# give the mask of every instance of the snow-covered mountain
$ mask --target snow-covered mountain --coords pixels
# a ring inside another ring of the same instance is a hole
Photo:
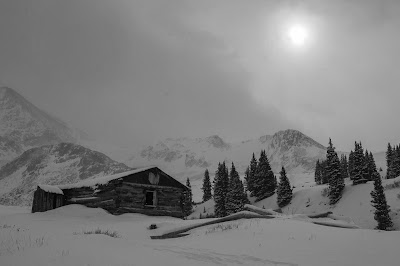
[[[67,124],[43,111],[38,108],[27,100],[13,89],[6,87],[0,87],[0,166],[20,155],[24,151],[34,147],[65,142],[69,142],[76,143],[79,138],[82,137],[83,133],[71,128]]]
[[[315,163],[317,159],[326,157],[326,148],[322,145],[298,131],[290,130],[280,131],[272,135],[263,136],[258,139],[244,141],[236,143],[229,143],[225,141],[220,137],[216,135],[204,138],[199,138],[193,139],[189,138],[167,139],[146,147],[129,158],[128,164],[132,166],[137,166],[149,164],[157,164],[181,177],[190,176],[192,172],[203,171],[207,168],[211,169],[216,169],[218,162],[225,161],[229,163],[233,161],[240,172],[244,172],[250,161],[253,151],[257,158],[261,150],[265,149],[268,155],[272,167],[275,172],[279,172],[281,166],[286,166],[288,173],[309,173],[314,171]]]
[[[179,138],[175,139],[169,138],[139,150],[128,159],[125,163],[130,166],[135,167],[151,164],[158,165],[176,177],[182,182],[188,177],[191,179],[192,186],[195,191],[200,189],[202,176],[207,167],[213,177],[219,161],[220,162],[225,161],[229,166],[232,161],[240,173],[243,174],[250,161],[253,151],[258,159],[261,150],[265,149],[270,161],[273,171],[278,173],[283,165],[289,174],[290,178],[294,181],[304,182],[304,176],[308,179],[312,177],[317,159],[321,159],[326,157],[326,148],[311,138],[296,130],[288,130],[280,131],[272,135],[266,135],[256,139],[238,142],[229,143],[216,135],[204,138]]]
[[[63,143],[54,145],[47,145],[27,150],[20,156],[0,168],[0,204],[9,205],[27,205],[31,204],[32,194],[35,189],[37,184],[61,184],[74,183],[88,178],[92,178],[114,174],[131,170],[132,169],[123,164],[114,161],[102,153],[94,151],[72,143]]]

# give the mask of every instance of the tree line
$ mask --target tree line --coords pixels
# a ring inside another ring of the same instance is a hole
[[[239,176],[233,162],[230,171],[226,166],[225,162],[218,164],[218,168],[215,174],[212,190],[208,168],[205,172],[202,186],[203,194],[203,202],[207,201],[213,198],[215,203],[215,217],[223,217],[243,210],[244,205],[250,203],[247,192],[258,201],[271,196],[276,192],[278,206],[282,207],[290,203],[292,196],[292,189],[283,166],[280,175],[279,185],[271,168],[265,151],[262,150],[258,161],[253,154],[250,164],[246,169],[244,179],[244,185]]]
[[[372,152],[364,151],[361,142],[355,142],[355,146],[354,151],[352,149],[347,160],[347,156],[342,154],[339,163],[339,168],[340,174],[342,179],[349,178],[351,179],[354,185],[365,183],[369,181],[373,181],[375,174],[379,174],[377,170],[374,158]],[[329,183],[329,176],[327,170],[327,160],[317,160],[315,170],[315,182],[318,184],[325,184]]]
[[[380,174],[378,173],[372,153],[366,150],[364,154],[361,142],[355,142],[355,150],[350,152],[348,161],[346,156],[342,155],[340,161],[330,138],[327,150],[326,160],[317,161],[315,172],[315,180],[317,184],[329,184],[328,189],[328,194],[331,205],[336,204],[342,196],[343,191],[345,187],[344,179],[349,177],[353,185],[361,184],[370,181],[374,181],[374,190],[370,192],[372,199],[371,204],[375,208],[374,219],[378,222],[377,229],[386,230],[391,227],[393,224],[389,215],[390,209],[387,203]],[[391,148],[389,143],[387,153],[388,165],[392,166],[390,175],[396,174],[396,160],[398,160],[400,152],[398,153],[399,147]]]

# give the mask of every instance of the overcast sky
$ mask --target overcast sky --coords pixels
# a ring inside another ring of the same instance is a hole
[[[15,89],[39,107],[99,138],[105,139],[119,145],[150,142],[167,137],[203,137],[216,134],[232,140],[245,140],[289,128],[298,129],[326,146],[330,136],[338,149],[351,150],[355,140],[361,140],[365,148],[376,151],[386,149],[387,142],[400,143],[400,104],[400,1],[357,0],[305,0],[301,1],[233,0],[167,0],[0,0],[0,82]],[[303,23],[309,32],[309,38],[303,47],[295,47],[287,41],[287,26],[294,23]]]

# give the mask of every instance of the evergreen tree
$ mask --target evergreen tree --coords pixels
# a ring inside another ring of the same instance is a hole
[[[388,145],[386,153],[386,158],[387,170],[387,174],[386,178],[389,179],[394,178],[394,176],[392,174],[392,164],[393,156],[394,152],[393,151],[390,143],[388,143]]]
[[[184,195],[183,210],[186,217],[192,213],[193,205],[192,192],[191,185],[189,179],[190,178],[187,178],[186,185],[187,188],[188,186],[188,191],[185,192]]]
[[[348,177],[348,165],[347,158],[346,156],[342,154],[341,157],[340,161],[341,173],[343,179]]]
[[[249,191],[248,188],[248,182],[250,173],[250,169],[249,166],[248,166],[245,171],[244,181],[243,183],[245,190],[245,191]]]
[[[292,198],[292,189],[290,185],[290,183],[286,175],[286,172],[283,166],[282,169],[280,173],[280,181],[277,190],[277,203],[280,208],[281,208],[289,204]]]
[[[258,163],[254,153],[253,152],[252,158],[250,162],[248,179],[247,182],[247,188],[250,193],[250,196],[255,196],[254,187],[254,183],[255,177],[257,170]]]
[[[355,142],[354,160],[353,181],[353,185],[356,185],[361,183],[365,183],[367,180],[368,173],[368,169],[365,163],[364,151],[363,150],[361,142],[359,143]]]
[[[375,174],[374,177],[374,189],[371,193],[372,199],[371,203],[375,209],[374,216],[374,218],[378,223],[377,229],[383,230],[387,230],[389,228],[393,226],[393,224],[389,215],[390,211],[390,207],[387,204],[386,198],[384,193],[384,189],[379,174]]]
[[[334,204],[341,198],[343,189],[344,189],[344,181],[341,174],[340,167],[340,162],[334,147],[333,147],[331,139],[329,141],[329,146],[327,150],[327,157],[326,164],[327,172],[329,183],[329,192],[330,204],[332,205]]]
[[[205,202],[212,198],[212,191],[210,179],[209,174],[208,168],[207,170],[206,168],[204,176],[202,189],[203,193],[203,202]]]
[[[375,174],[379,174],[377,170],[374,158],[372,152],[370,152],[368,158],[368,165],[369,179],[371,181],[373,181],[375,177],[374,178]]]
[[[222,163],[224,164],[219,163],[218,168],[215,175],[214,182],[214,193],[215,209],[215,213],[216,217],[222,217],[226,216],[226,196],[228,188],[229,180],[229,176],[226,175],[227,171],[226,170],[225,162]]]
[[[322,160],[320,164],[321,168],[321,182],[322,184],[326,184],[329,183],[329,178],[327,172],[327,162],[326,160]]]
[[[390,178],[395,178],[400,175],[400,150],[399,146],[397,146],[393,148],[393,152],[391,162],[391,173]]]
[[[258,201],[263,199],[269,197],[274,194],[276,187],[276,180],[269,163],[268,159],[266,155],[265,151],[266,150],[262,151],[261,152],[260,158],[258,163],[253,185],[254,187],[254,196],[256,196]]]
[[[245,198],[248,198],[245,194],[243,185],[238,173],[235,168],[235,167],[232,161],[232,167],[230,173],[229,183],[226,201],[226,211],[227,215],[229,215],[243,210],[243,207],[246,202],[245,203]]]
[[[350,178],[350,180],[353,180],[354,172],[354,153],[351,149],[349,156],[348,163],[348,171]]]

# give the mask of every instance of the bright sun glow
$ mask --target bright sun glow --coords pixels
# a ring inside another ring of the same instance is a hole
[[[308,32],[306,28],[304,26],[300,25],[294,25],[290,27],[288,33],[289,38],[292,44],[296,46],[302,46],[304,45],[306,41],[308,36]]]

